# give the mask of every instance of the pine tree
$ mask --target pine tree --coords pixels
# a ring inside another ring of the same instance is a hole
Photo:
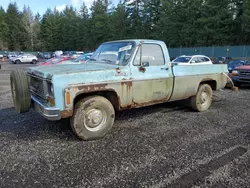
[[[91,11],[92,11],[90,24],[89,31],[91,33],[91,37],[92,43],[93,44],[91,48],[94,49],[101,43],[108,40],[110,37],[110,32],[108,18],[109,18],[107,12],[107,4],[105,0],[96,0],[98,1],[94,1],[93,6],[92,4]]]
[[[16,3],[10,3],[7,10],[6,17],[6,23],[8,26],[8,36],[7,38],[8,42],[8,46],[9,50],[21,50],[23,47],[23,38],[22,38],[24,33],[21,21],[21,14],[18,10]]]
[[[109,25],[112,32],[111,31],[111,36],[110,40],[113,40],[124,39],[128,38],[128,34],[129,30],[128,29],[130,25],[130,23],[127,17],[128,17],[125,7],[125,4],[119,3],[117,6],[117,7],[113,13],[110,17]]]
[[[0,32],[0,50],[6,50],[8,48],[8,44],[6,38],[7,40],[8,34],[8,27],[6,23],[6,14],[3,8],[4,7],[0,7],[0,29],[1,27]]]

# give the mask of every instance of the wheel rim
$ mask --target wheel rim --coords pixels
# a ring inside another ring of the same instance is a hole
[[[206,88],[201,92],[200,97],[200,103],[202,106],[206,106],[210,105],[211,99],[209,92]]]
[[[201,94],[201,104],[202,104],[206,103],[209,99],[208,95],[206,91],[203,91]]]
[[[105,124],[107,120],[107,113],[103,110],[94,108],[87,111],[84,120],[84,124],[87,130],[94,132],[95,131],[99,131]]]

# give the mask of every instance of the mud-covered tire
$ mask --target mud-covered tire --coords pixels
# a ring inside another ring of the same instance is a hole
[[[201,112],[208,110],[212,103],[213,92],[211,86],[207,84],[201,84],[198,89],[196,96],[191,97],[191,105],[192,109],[196,111]]]
[[[84,98],[75,104],[74,113],[70,120],[70,124],[73,131],[80,139],[87,140],[92,140],[101,138],[107,134],[111,129],[114,123],[115,115],[115,111],[113,106],[110,101],[105,98],[101,96],[91,96]]]
[[[10,78],[12,95],[14,105],[15,109],[18,113],[23,113],[29,111],[31,104],[31,96],[30,92],[28,79],[26,74],[23,70],[17,69],[15,69],[15,70],[11,72]]]

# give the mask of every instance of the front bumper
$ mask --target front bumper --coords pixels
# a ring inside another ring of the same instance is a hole
[[[36,112],[37,111],[39,113],[45,118],[52,121],[60,120],[61,119],[61,115],[60,110],[59,108],[51,107],[46,106],[46,105],[41,103],[38,99],[33,96],[31,96],[32,102],[32,106]]]
[[[231,77],[233,81],[233,82],[237,83],[235,82],[242,83],[250,83],[250,77],[235,76],[233,76]]]

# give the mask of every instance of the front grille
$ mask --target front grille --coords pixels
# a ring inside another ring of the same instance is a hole
[[[46,81],[44,81],[38,78],[34,77],[30,77],[30,86],[31,92],[45,99],[48,97],[46,97],[47,93],[46,94],[47,88]]]
[[[250,76],[250,71],[246,70],[240,70],[239,73],[240,76]]]

